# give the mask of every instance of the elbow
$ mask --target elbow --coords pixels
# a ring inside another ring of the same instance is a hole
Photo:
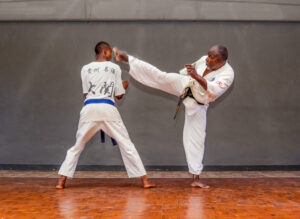
[[[126,91],[129,85],[129,81],[127,79],[126,81],[122,81],[122,82],[123,87]]]
[[[123,98],[122,97],[125,95],[119,95],[114,97],[117,97],[115,98],[119,100]]]

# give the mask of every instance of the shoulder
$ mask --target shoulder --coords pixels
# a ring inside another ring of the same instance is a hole
[[[207,55],[202,56],[199,60],[200,61],[205,61],[207,57]]]
[[[117,63],[109,62],[112,67],[120,69],[119,65],[115,64]]]
[[[109,62],[111,67],[115,69],[119,72],[121,72],[121,70],[120,66],[112,62]]]
[[[198,66],[199,66],[206,63],[206,60],[207,56],[203,56],[195,62],[197,67]]]
[[[226,62],[226,64],[222,67],[221,68],[219,71],[217,70],[218,71],[217,76],[220,78],[227,78],[231,80],[233,80],[234,76],[234,72],[232,68],[228,62]]]
[[[82,69],[83,70],[81,71],[86,70],[90,67],[91,67],[92,63],[92,62],[85,65],[83,65]]]
[[[87,69],[88,69],[87,65],[84,65],[81,69],[81,76],[86,75]]]
[[[205,62],[206,61],[207,55],[200,57],[196,62],[196,63]]]
[[[87,69],[87,65],[85,65],[80,69],[83,71]]]
[[[234,75],[234,71],[230,64],[229,64],[227,61],[225,65],[224,68],[225,66],[225,71],[229,74]]]

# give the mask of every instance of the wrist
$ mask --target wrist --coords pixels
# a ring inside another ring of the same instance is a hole
[[[196,73],[192,73],[191,76],[192,78],[196,79],[198,75]]]

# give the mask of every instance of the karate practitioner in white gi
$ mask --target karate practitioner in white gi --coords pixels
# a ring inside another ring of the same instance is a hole
[[[81,73],[83,92],[85,99],[84,105],[80,113],[80,117],[75,145],[68,150],[66,157],[59,171],[61,176],[56,187],[59,189],[64,189],[67,177],[72,178],[76,168],[79,157],[87,142],[97,133],[101,130],[111,137],[115,139],[118,143],[123,160],[125,166],[129,177],[141,177],[144,188],[154,187],[154,184],[150,183],[147,178],[145,169],[137,151],[134,145],[131,141],[125,126],[117,109],[114,105],[114,94],[117,99],[121,99],[125,93],[125,90],[128,86],[128,81],[122,81],[121,76],[121,70],[118,65],[111,62],[112,51],[110,46],[108,43],[101,41],[95,46],[96,60],[82,67]]]
[[[185,68],[180,71],[180,74],[176,73],[167,73],[160,70],[148,63],[126,54],[126,52],[113,48],[117,61],[129,62],[130,68],[129,74],[136,80],[143,84],[166,92],[178,96],[182,97],[185,108],[185,121],[183,133],[183,143],[189,170],[193,177],[192,187],[209,188],[209,186],[201,182],[199,177],[203,168],[202,162],[204,153],[204,147],[206,132],[206,114],[210,102],[214,101],[224,93],[232,84],[234,77],[234,71],[227,62],[228,54],[226,47],[219,45],[215,45],[208,51],[208,55],[202,57],[193,64],[185,65]]]

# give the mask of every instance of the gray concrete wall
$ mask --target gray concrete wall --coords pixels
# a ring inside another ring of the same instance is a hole
[[[187,20],[205,20],[258,21],[300,21],[300,0],[0,0],[0,20],[38,20],[53,20],[57,21],[66,20],[78,20],[82,21],[101,20]]]
[[[153,64],[166,71],[174,72],[205,54],[210,46],[216,43],[227,45],[230,54],[229,61],[235,71],[235,81],[231,89],[219,100],[211,105],[208,114],[208,120],[205,165],[299,165],[300,125],[299,103],[300,64],[297,60],[300,49],[300,25],[296,22],[209,22],[173,21],[105,22],[4,22],[0,23],[0,70],[1,74],[0,89],[0,164],[61,164],[65,156],[66,150],[74,143],[80,110],[83,102],[80,77],[80,67],[94,59],[93,46],[100,40],[105,40]],[[132,139],[143,160],[146,165],[186,165],[182,142],[183,110],[176,121],[172,119],[177,101],[176,97],[142,86],[129,77],[127,73],[128,66],[121,66],[123,70],[123,79],[130,79],[131,84],[125,98],[117,103],[118,107]],[[110,142],[101,144],[97,135],[87,146],[81,157],[79,164],[92,165],[122,165],[118,147],[113,147]]]

